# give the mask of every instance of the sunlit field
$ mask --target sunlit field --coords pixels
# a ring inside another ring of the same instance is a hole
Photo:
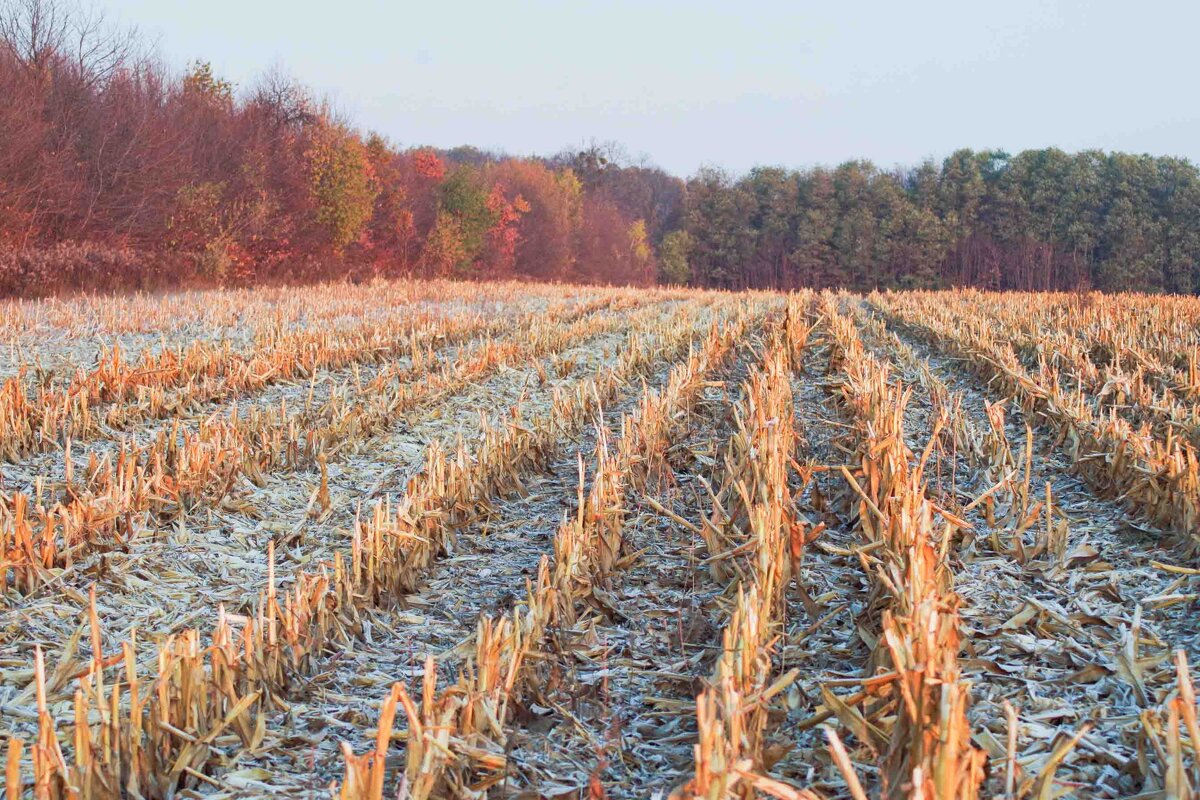
[[[1094,294],[722,292],[415,281],[7,303],[0,314],[0,733],[7,741],[7,797],[69,798],[234,796],[752,798],[1186,797],[1196,785],[1197,716],[1186,654],[1198,641],[1200,300]]]

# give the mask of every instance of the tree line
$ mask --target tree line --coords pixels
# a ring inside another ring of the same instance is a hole
[[[629,158],[611,144],[571,150],[546,158],[514,158],[466,147],[445,150],[398,145],[377,134],[360,131],[293,79],[273,70],[248,87],[235,87],[202,61],[177,74],[145,51],[139,37],[66,0],[0,0],[0,281],[0,294],[33,294],[69,289],[122,289],[399,275],[536,279],[610,283],[675,283],[724,288],[826,286],[858,288],[975,286],[1008,289],[1120,288],[1190,293],[1200,291],[1200,178],[1188,160],[1090,151],[958,151],[941,162],[888,171],[865,161],[800,170],[762,167],[738,177],[707,167],[685,180]]]
[[[652,236],[676,219],[660,219],[661,192],[674,193],[666,203],[678,208],[681,183],[650,168],[634,187],[608,177],[613,162],[597,148],[547,159],[509,158],[465,148],[441,152],[427,147],[399,147],[377,134],[360,132],[294,80],[275,70],[241,91],[200,61],[178,75],[142,50],[139,38],[64,0],[0,0],[0,216],[0,293],[15,294],[74,288],[141,288],[164,285],[319,279],[339,276],[408,275],[644,283],[655,281]],[[621,174],[636,178],[641,170],[631,166]]]
[[[860,289],[968,286],[1017,290],[1059,290],[1084,288],[1195,293],[1200,290],[1200,176],[1195,165],[1183,159],[1091,151],[1070,154],[1055,148],[1019,152],[959,150],[940,163],[928,161],[913,169],[883,170],[865,161],[799,171],[759,167],[737,180],[717,170],[703,170],[687,182],[685,222],[680,231],[669,234],[660,248],[660,268],[673,278],[713,286],[846,286]]]

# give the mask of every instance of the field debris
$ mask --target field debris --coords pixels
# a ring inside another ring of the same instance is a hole
[[[14,322],[0,398],[0,732],[6,797],[60,798],[313,796],[360,800],[457,797],[704,798],[1194,798],[1200,790],[1200,734],[1193,673],[1200,651],[1199,302],[1189,299],[1051,294],[648,291],[522,284],[395,281],[369,287],[328,285],[302,296],[273,291],[195,293],[123,303],[128,319],[97,322],[87,300],[28,317],[61,328],[38,349]]]

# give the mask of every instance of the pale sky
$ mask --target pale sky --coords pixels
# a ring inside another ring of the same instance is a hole
[[[218,73],[242,86],[276,64],[334,102],[362,128],[380,131],[399,145],[470,145],[517,154],[550,154],[594,140],[621,142],[627,150],[682,176],[707,163],[740,172],[758,164],[806,166],[866,157],[885,167],[942,157],[959,147],[1110,149],[1200,158],[1200,109],[1194,93],[1200,70],[1200,2],[911,0],[795,2],[566,2],[420,2],[209,0],[97,0],[113,18],[139,27],[173,66],[198,58],[210,60]]]

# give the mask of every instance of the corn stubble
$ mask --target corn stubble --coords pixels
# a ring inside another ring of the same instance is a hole
[[[713,494],[713,507],[701,530],[709,556],[707,560],[712,578],[733,592],[733,604],[721,636],[721,650],[707,688],[697,697],[698,740],[694,747],[694,777],[673,792],[672,798],[751,798],[759,792],[782,798],[815,796],[769,778],[765,752],[771,700],[787,688],[796,675],[775,675],[772,656],[781,633],[789,583],[794,577],[801,592],[800,575],[794,574],[812,527],[796,512],[791,481],[799,438],[793,421],[792,368],[800,364],[811,327],[802,322],[807,297],[790,298],[782,324],[767,330],[759,360],[742,386],[742,398],[733,409],[733,432],[724,448],[721,485]]]
[[[619,427],[623,434],[614,446],[601,415],[603,404],[615,398],[623,386],[644,375],[647,359],[631,355],[605,390],[581,394],[570,418],[581,423],[583,414],[596,414],[591,485],[582,452],[576,460],[579,474],[576,513],[563,519],[554,539],[553,566],[544,556],[534,579],[527,581],[525,598],[506,619],[481,618],[472,653],[455,683],[437,692],[432,661],[427,663],[420,705],[412,701],[402,683],[392,689],[408,715],[407,758],[402,784],[409,797],[467,796],[500,783],[506,777],[508,744],[512,733],[509,711],[539,678],[530,663],[551,630],[577,627],[585,615],[604,611],[593,590],[607,584],[631,559],[622,534],[626,502],[634,487],[644,486],[659,467],[662,451],[657,448],[685,424],[695,395],[704,384],[705,376],[727,359],[755,312],[741,312],[729,323],[714,323],[698,347],[689,345],[689,337],[668,330],[662,333],[672,359],[688,347],[687,358],[672,369],[661,392],[645,387],[633,410],[622,417]],[[362,792],[360,761],[347,749],[347,768],[341,794],[343,798],[377,798],[381,795]],[[380,720],[389,718],[386,703]]]
[[[955,552],[971,541],[1033,575],[1069,576],[1073,530],[1052,484],[1035,482],[1035,425],[1047,428],[1091,489],[1169,533],[1183,559],[1199,549],[1200,302],[956,293],[737,295],[695,292],[567,291],[562,287],[401,283],[376,288],[322,287],[307,301],[251,291],[170,303],[173,317],[231,326],[250,319],[253,334],[236,344],[220,336],[180,341],[162,307],[144,298],[119,302],[120,314],[69,304],[58,311],[63,328],[88,324],[111,338],[91,364],[56,378],[30,359],[0,386],[0,457],[31,475],[19,489],[0,485],[0,602],[18,611],[109,549],[135,549],[150,535],[237,498],[238,486],[307,475],[315,481],[308,514],[318,524],[331,505],[330,466],[372,447],[409,415],[518,368],[527,368],[548,399],[481,416],[470,433],[427,442],[419,468],[396,495],[359,504],[345,539],[330,556],[277,576],[274,543],[267,545],[268,576],[252,603],[208,609],[208,623],[152,639],[128,629],[116,646],[106,636],[93,582],[85,622],[50,665],[41,642],[24,648],[31,721],[5,744],[5,796],[45,798],[169,798],[184,790],[227,789],[221,777],[272,739],[274,721],[338,652],[370,637],[369,616],[402,607],[500,499],[522,496],[532,475],[571,462],[575,499],[508,612],[479,616],[456,664],[426,658],[419,681],[392,685],[361,755],[350,740],[341,744],[341,777],[330,790],[342,800],[500,796],[509,791],[523,708],[544,698],[553,641],[613,613],[611,596],[639,555],[629,543],[632,512],[672,479],[671,448],[692,423],[698,396],[737,363],[747,364],[705,497],[676,522],[694,529],[701,549],[698,577],[719,589],[722,626],[697,686],[688,780],[667,790],[675,800],[777,797],[977,798],[996,785],[1008,798],[1060,796],[1059,773],[1091,729],[1087,719],[1029,775],[1016,764],[1017,711],[1007,707],[1008,751],[997,751],[975,717],[962,655],[971,643],[955,581]],[[789,619],[818,623],[827,611],[805,583],[805,559],[830,520],[814,522],[802,499],[814,478],[795,410],[819,350],[825,353],[847,463],[818,466],[838,480],[867,590],[856,625],[870,651],[852,695],[825,685],[801,729],[823,724],[828,750],[806,754],[825,776],[807,787],[775,777],[780,729],[798,673],[780,666]],[[1174,653],[1170,691],[1137,686],[1142,635],[1136,623],[1122,643],[1143,711],[1127,728],[1138,757],[1125,766],[1153,796],[1192,799],[1200,786],[1197,709],[1187,650]],[[962,400],[895,331],[959,358],[994,390],[975,424]],[[986,491],[961,504],[936,465],[957,457],[981,472]],[[577,378],[571,350],[596,340],[614,347],[593,373]],[[1170,565],[1177,578],[1169,603],[1187,602],[1200,571]],[[162,344],[136,352],[121,337],[158,327]],[[912,429],[914,390],[929,398],[928,430]],[[1016,404],[1030,423],[1011,436],[1008,415]],[[589,797],[607,796],[597,770]],[[71,656],[87,643],[82,669]]]
[[[29,498],[18,494],[11,501],[12,513],[0,518],[0,551],[8,554],[5,568],[0,570],[0,591],[10,584],[25,594],[54,577],[56,568],[69,568],[79,554],[123,545],[157,520],[161,524],[197,508],[219,504],[242,478],[262,487],[266,473],[300,470],[369,443],[371,437],[386,430],[397,417],[423,405],[429,405],[509,364],[553,354],[586,338],[619,328],[626,320],[611,312],[639,304],[619,298],[565,309],[561,315],[529,315],[524,328],[501,341],[487,337],[462,347],[452,360],[422,359],[403,369],[384,367],[366,387],[357,381],[335,388],[324,403],[291,410],[284,401],[278,408],[254,408],[242,415],[235,399],[225,417],[203,419],[195,432],[185,429],[179,419],[159,431],[149,446],[131,447],[122,439],[114,467],[110,456],[89,453],[86,474],[75,477],[69,454],[64,463],[64,478],[49,485],[58,496],[33,497],[36,515],[29,517]],[[634,323],[657,312],[651,307],[633,318]],[[452,338],[444,328],[440,338]]]
[[[878,636],[871,655],[872,675],[864,683],[861,710],[835,703],[840,721],[862,738],[862,744],[875,755],[879,768],[881,796],[892,798],[916,796],[941,799],[978,797],[983,783],[986,755],[973,744],[966,714],[970,688],[961,679],[957,660],[960,649],[959,598],[954,591],[945,553],[957,520],[928,500],[923,475],[930,453],[947,418],[938,416],[926,450],[916,459],[906,444],[904,411],[910,400],[910,391],[890,378],[888,368],[865,349],[851,320],[838,312],[836,301],[826,296],[822,310],[835,355],[843,373],[842,394],[848,417],[857,423],[858,456],[855,470],[842,469],[859,499],[858,518],[864,565],[872,587],[869,608],[878,615]],[[845,763],[839,763],[850,786],[858,782]],[[934,526],[935,511],[944,521],[940,531]]]

